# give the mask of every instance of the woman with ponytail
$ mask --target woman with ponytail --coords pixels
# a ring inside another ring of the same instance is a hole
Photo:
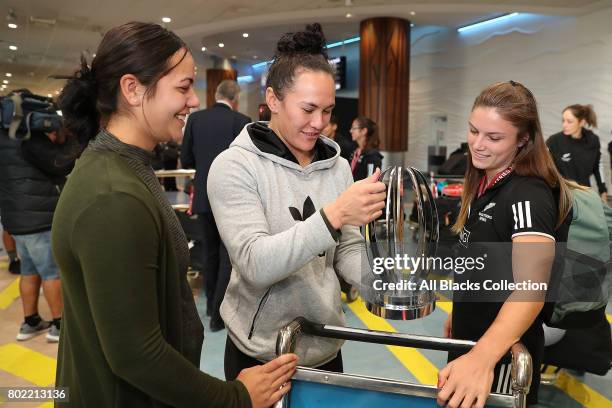
[[[562,131],[549,137],[546,143],[557,167],[562,176],[584,186],[590,186],[590,176],[594,175],[602,200],[607,203],[607,189],[603,174],[603,165],[601,161],[600,143],[599,138],[590,128],[597,128],[597,119],[592,105],[585,105],[576,104],[566,107],[562,112]]]
[[[236,381],[224,382],[201,372],[199,368],[203,339],[203,329],[186,276],[189,254],[185,235],[150,166],[154,148],[158,143],[180,138],[186,115],[200,104],[193,88],[195,67],[193,58],[182,39],[159,25],[134,22],[113,28],[104,35],[90,67],[83,58],[80,69],[67,82],[59,98],[67,133],[89,144],[78,161],[61,195],[53,221],[52,238],[54,256],[60,267],[65,308],[59,346],[56,385],[70,389],[70,399],[56,406],[93,407],[268,407],[282,397],[291,386],[281,387],[292,376],[297,357],[289,355],[240,373]]]
[[[354,179],[356,181],[366,178],[376,168],[382,167],[382,155],[378,149],[379,139],[377,132],[377,124],[369,118],[362,116],[356,118],[352,123],[350,130],[353,141],[357,143],[357,149],[353,152],[350,163]]]
[[[208,180],[208,192],[214,216],[232,261],[231,277],[221,308],[221,315],[228,330],[225,354],[226,379],[234,378],[240,370],[273,358],[278,330],[298,316],[326,324],[344,325],[339,283],[335,270],[351,284],[358,284],[364,251],[363,240],[358,227],[378,218],[384,205],[385,185],[377,180],[381,170],[376,170],[372,176],[354,184],[348,162],[339,156],[339,144],[320,135],[328,123],[335,103],[334,73],[327,60],[324,36],[319,25],[314,23],[301,32],[285,34],[278,43],[276,54],[267,76],[266,102],[271,112],[270,122],[256,122],[245,127],[230,147],[216,158],[211,167]],[[342,372],[341,341],[306,336],[296,346],[301,365]]]
[[[493,290],[484,286],[486,280],[499,283],[532,281],[552,286],[557,275],[553,262],[555,255],[555,242],[567,242],[572,200],[569,183],[560,176],[548,152],[543,139],[535,98],[532,93],[519,82],[498,82],[483,90],[474,102],[468,124],[468,162],[460,212],[453,229],[459,236],[459,249],[470,257],[483,257],[484,269],[454,274],[454,284],[480,282],[482,289],[454,291],[452,312],[444,326],[445,336],[477,342],[467,354],[449,353],[449,364],[438,373],[438,404],[455,407],[484,407],[489,392],[511,393],[509,364],[500,360],[517,341],[523,342],[531,355],[534,369],[530,391],[527,400],[529,404],[537,403],[544,338],[542,324],[547,311],[543,313],[546,290]]]

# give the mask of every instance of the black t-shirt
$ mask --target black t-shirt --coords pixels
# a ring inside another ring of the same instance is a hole
[[[546,143],[556,166],[563,177],[575,181],[579,184],[586,186],[590,186],[590,174],[594,175],[600,193],[607,191],[601,164],[600,142],[598,136],[588,129],[582,128],[582,136],[579,140],[561,132],[551,136]]]
[[[473,201],[465,227],[459,238],[460,253],[473,257],[481,255],[483,250],[494,254],[495,258],[489,257],[485,274],[455,274],[455,283],[469,280],[481,282],[488,278],[486,274],[490,267],[495,269],[495,279],[505,279],[512,282],[512,238],[522,235],[540,235],[548,237],[558,242],[566,242],[569,227],[566,223],[556,229],[558,206],[558,190],[553,191],[542,179],[517,175],[510,173],[484,192],[481,196]],[[477,341],[492,324],[503,305],[503,301],[485,301],[487,294],[472,292],[454,292],[452,323],[453,338]],[[528,349],[532,356],[534,367],[539,367],[543,350],[543,340],[542,319],[540,314],[522,336],[521,341]],[[535,375],[530,399],[535,401],[539,376]],[[509,243],[501,248],[493,243]],[[449,359],[455,358],[459,355],[450,353]],[[503,296],[510,296],[508,290]],[[501,296],[497,292],[496,299]]]

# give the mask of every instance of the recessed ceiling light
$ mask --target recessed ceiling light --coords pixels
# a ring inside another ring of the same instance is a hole
[[[18,47],[13,45],[10,45],[9,48],[10,50],[15,51],[19,48]]]
[[[3,84],[9,84],[9,81],[7,80],[3,80]]]
[[[241,35],[245,38],[248,38],[249,36],[249,34],[245,32],[246,33],[244,33]]]
[[[236,59],[238,57],[236,55],[232,55],[231,57],[232,59]]]
[[[12,73],[8,73],[7,71],[6,76],[8,77],[12,77]]]
[[[224,46],[224,43],[220,43],[217,45],[221,48],[225,47]]]
[[[51,95],[53,94],[49,93],[46,95],[50,98],[53,96]]]
[[[350,13],[346,13],[346,18],[352,18],[352,14]]]
[[[410,27],[414,27],[415,25],[416,24],[412,23],[411,22]]]
[[[169,17],[162,17],[162,22],[167,23],[169,23],[173,20]]]
[[[60,91],[59,93],[59,90],[56,90],[55,93],[57,95],[59,95]]]
[[[201,49],[202,52],[205,52],[206,51],[206,47],[204,45]]]
[[[416,12],[412,11],[410,13],[411,17],[412,16],[416,15]]]
[[[14,29],[18,28],[18,25],[14,23],[8,23],[8,27],[12,29]]]
[[[253,59],[258,59],[258,57],[259,56],[255,55],[254,54]]]

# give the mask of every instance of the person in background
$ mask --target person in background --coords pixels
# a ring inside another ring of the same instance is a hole
[[[338,120],[336,116],[332,114],[330,120],[328,124],[323,131],[322,134],[328,137],[336,142],[340,147],[340,156],[344,158],[349,161],[354,150],[356,149],[357,145],[355,142],[349,139],[342,134],[338,132]]]
[[[240,93],[240,88],[237,82],[233,80],[224,80],[218,85],[215,95],[216,102],[211,108],[192,113],[188,118],[183,141],[181,157],[181,162],[184,168],[196,167],[196,172],[194,182],[194,188],[192,213],[198,215],[203,240],[201,257],[203,264],[204,284],[207,301],[207,314],[211,316],[210,327],[211,331],[215,332],[221,330],[225,327],[220,314],[220,309],[230,277],[231,269],[231,262],[226,248],[221,240],[213,214],[207,192],[207,180],[211,164],[220,153],[227,149],[243,128],[252,121],[249,117],[237,111]]]
[[[10,139],[5,131],[0,131],[0,208],[3,227],[14,239],[16,251],[21,259],[19,290],[25,321],[21,324],[17,337],[18,342],[27,340],[45,332],[48,342],[58,342],[60,334],[63,304],[60,283],[60,272],[52,254],[51,241],[51,231],[52,221],[62,186],[74,163],[74,157],[70,160],[65,161],[58,155],[66,146],[57,139],[56,133],[32,132],[31,138],[25,141]],[[38,312],[38,303],[41,286],[51,312],[52,321],[43,320]],[[65,162],[65,166],[57,165]]]
[[[352,123],[350,130],[353,141],[357,143],[357,147],[352,156],[350,162],[352,172],[355,181],[361,180],[367,177],[377,168],[382,167],[382,155],[378,149],[379,139],[377,132],[377,124],[369,118],[361,116],[356,118]]]
[[[162,144],[162,150],[161,155],[163,162],[163,170],[176,170],[178,167],[178,161],[180,153],[180,146],[175,140],[171,140]],[[178,191],[176,181],[176,177],[164,177],[163,181],[164,191]]]
[[[112,407],[116,408],[173,407],[262,408],[271,406],[290,390],[290,384],[281,388],[291,377],[296,365],[296,355],[288,355],[240,372],[236,381],[225,382],[199,371],[204,331],[186,275],[189,263],[188,245],[183,229],[165,196],[150,164],[154,147],[161,142],[180,139],[187,114],[200,103],[194,91],[195,63],[184,41],[170,31],[156,24],[132,22],[110,29],[103,37],[90,67],[83,57],[80,68],[65,84],[58,98],[68,135],[90,142],[76,164],[61,195],[53,221],[52,239],[53,253],[62,271],[62,282],[66,305],[57,362],[56,386],[70,388],[70,401],[56,403],[56,407]]]
[[[557,167],[562,176],[581,185],[590,186],[590,176],[594,175],[601,198],[607,203],[607,188],[605,183],[603,167],[601,160],[600,143],[599,138],[589,127],[597,127],[597,118],[592,106],[575,104],[565,108],[562,113],[562,131],[549,137],[546,143]]]
[[[5,230],[3,230],[3,244],[9,258],[9,262],[8,271],[12,274],[20,274],[20,261],[16,250],[15,241],[13,237]]]

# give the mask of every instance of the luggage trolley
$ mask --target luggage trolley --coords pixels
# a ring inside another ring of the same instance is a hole
[[[418,384],[390,379],[343,373],[338,373],[302,367],[298,367],[291,381],[291,391],[273,408],[351,408],[392,406],[417,408],[438,407],[436,400],[438,390],[435,386]],[[399,346],[420,348],[443,351],[467,351],[474,346],[476,342],[417,335],[385,332],[319,324],[311,322],[302,317],[298,317],[279,331],[276,346],[277,355],[294,352],[300,335],[305,334],[338,339]],[[532,372],[532,361],[527,349],[520,343],[516,343],[506,358],[511,360],[512,395],[491,393],[486,403],[485,407],[506,407],[521,408],[526,407],[526,397],[530,388]]]

